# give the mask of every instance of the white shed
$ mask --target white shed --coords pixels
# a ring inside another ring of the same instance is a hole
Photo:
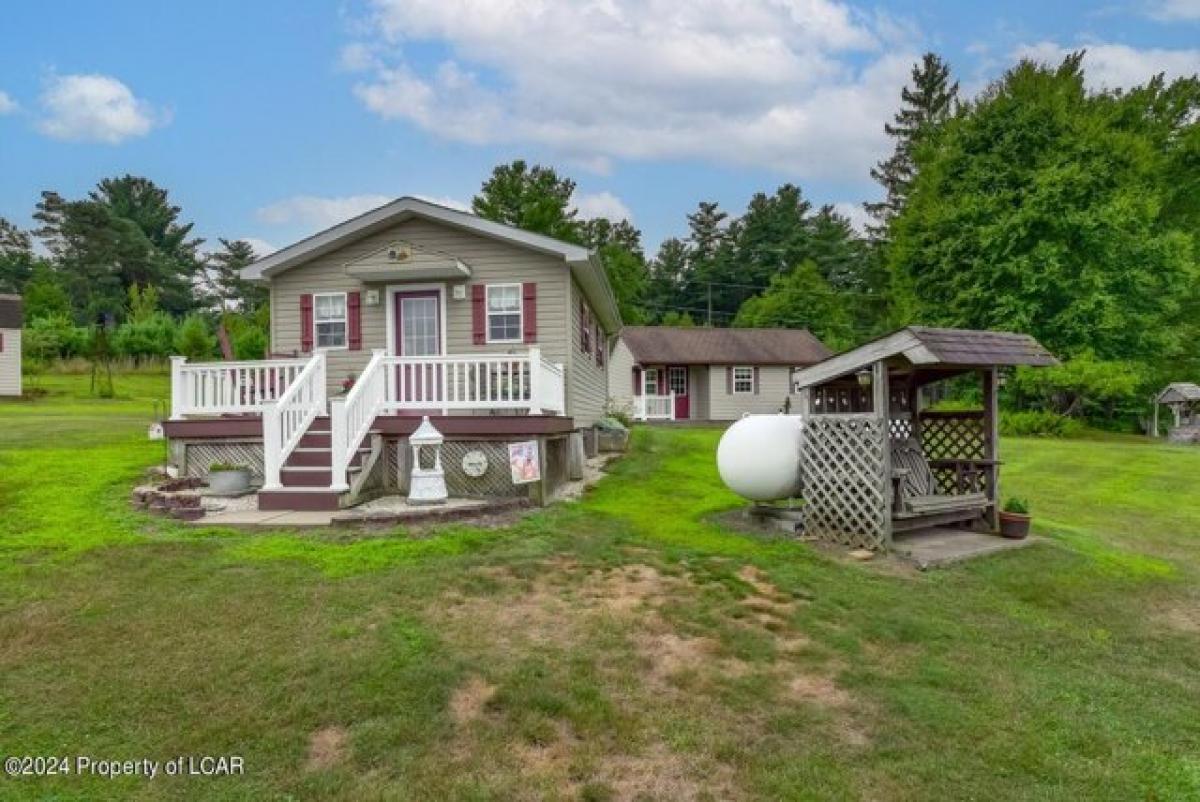
[[[22,300],[20,296],[0,294],[0,396],[21,396],[22,390],[21,357],[22,311]]]

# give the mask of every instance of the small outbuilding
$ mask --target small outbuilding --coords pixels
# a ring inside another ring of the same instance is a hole
[[[1023,334],[910,326],[795,372],[792,383],[800,399],[799,412],[805,416],[800,465],[806,532],[818,538],[858,548],[889,550],[894,535],[953,524],[966,524],[997,532],[1000,483],[998,395],[1002,367],[1055,365],[1058,360],[1033,338]],[[983,393],[980,410],[936,411],[921,409],[923,386],[961,376],[976,376]]]
[[[21,356],[23,315],[22,298],[17,295],[0,294],[0,396],[20,396],[22,392],[22,360]]]
[[[1159,407],[1164,405],[1171,409],[1174,417],[1174,424],[1168,431],[1168,438],[1173,442],[1200,443],[1200,387],[1196,383],[1180,383],[1169,384],[1155,399],[1152,434],[1159,437]]]

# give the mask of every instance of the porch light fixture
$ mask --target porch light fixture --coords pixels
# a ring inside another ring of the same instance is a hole
[[[859,385],[862,387],[867,387],[871,385],[872,381],[872,374],[870,370],[865,368],[860,370],[855,374]]]

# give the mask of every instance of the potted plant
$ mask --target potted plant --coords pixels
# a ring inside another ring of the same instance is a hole
[[[244,492],[249,489],[251,476],[250,470],[247,466],[228,463],[217,462],[210,465],[207,481],[209,488],[214,492],[220,494],[235,494]]]
[[[355,384],[356,382],[356,378],[355,374],[351,373],[341,382],[342,393],[343,395],[348,394]]]
[[[1000,523],[1000,532],[1003,537],[1014,539],[1021,539],[1028,536],[1030,529],[1031,519],[1028,502],[1024,499],[1011,496],[1005,503],[999,515]]]

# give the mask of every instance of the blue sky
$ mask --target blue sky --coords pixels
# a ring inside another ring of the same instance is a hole
[[[684,217],[700,199],[713,199],[737,213],[753,192],[796,181],[814,201],[836,203],[849,212],[877,193],[867,170],[889,148],[880,128],[893,112],[910,64],[926,48],[946,56],[967,91],[976,91],[1023,54],[1051,60],[1084,45],[1093,86],[1131,86],[1159,70],[1174,75],[1200,72],[1200,0],[1131,0],[1106,4],[1063,2],[895,2],[869,5],[821,0],[602,0],[570,3],[451,0],[363,0],[351,3],[210,1],[205,3],[113,2],[105,3],[27,3],[7,7],[0,35],[0,214],[25,227],[42,189],[78,197],[104,177],[128,172],[148,176],[168,189],[202,237],[243,237],[276,248],[392,197],[411,193],[451,203],[467,203],[495,163],[518,157],[554,165],[577,180],[581,214],[629,215],[651,245],[685,231]]]

